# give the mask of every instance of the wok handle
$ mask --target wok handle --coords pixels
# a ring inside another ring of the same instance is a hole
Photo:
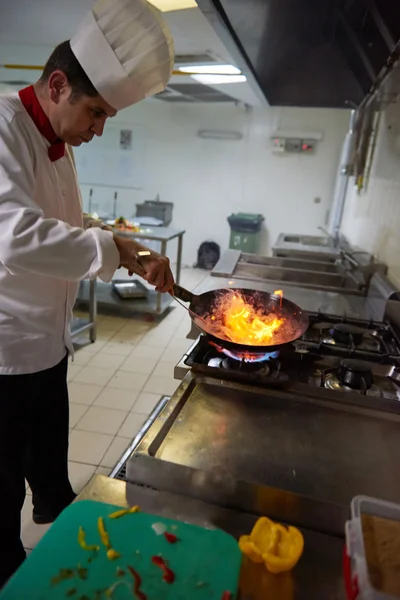
[[[174,284],[172,288],[172,295],[184,302],[191,303],[193,302],[195,295],[191,292],[180,286],[176,284]]]

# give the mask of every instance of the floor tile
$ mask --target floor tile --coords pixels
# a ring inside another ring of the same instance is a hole
[[[153,372],[152,371],[152,376],[158,376],[162,377],[173,378],[174,374],[174,370],[177,363],[176,361],[166,361],[162,362],[158,362]]]
[[[108,477],[110,474],[111,469],[108,467],[107,467],[100,466],[96,468],[95,473],[97,475],[102,475]]]
[[[135,357],[143,359],[148,359],[158,361],[165,350],[161,348],[155,348],[141,343],[134,348],[131,353],[129,357]]]
[[[129,356],[123,363],[119,368],[123,371],[128,371],[133,373],[137,373],[150,375],[156,366],[157,365],[157,361],[153,359],[145,359],[139,358],[135,356]]]
[[[68,386],[69,394],[70,401],[76,403],[80,404],[91,405],[95,399],[103,389],[103,386],[98,385],[70,382]]]
[[[135,346],[134,344],[131,345],[126,343],[114,342],[110,341],[104,347],[104,351],[108,354],[112,354],[127,357],[131,353]]]
[[[157,328],[149,334],[146,334],[143,338],[141,342],[144,345],[149,346],[155,348],[166,348],[172,338],[173,334],[169,332],[165,333],[160,332]]]
[[[125,411],[130,411],[140,392],[135,392],[130,390],[118,389],[106,387],[101,392],[92,405],[101,407]]]
[[[147,382],[143,389],[143,392],[155,393],[163,395],[172,395],[175,391],[180,383],[180,381],[176,380],[171,377],[161,377],[152,375]]]
[[[115,372],[115,368],[107,368],[91,367],[87,366],[82,368],[82,369],[74,379],[74,383],[75,382],[100,385],[101,386],[105,386],[109,381]]]
[[[96,339],[100,341],[106,342],[108,341],[116,335],[116,332],[113,330],[103,330],[99,328],[97,331]]]
[[[84,366],[93,358],[94,354],[93,352],[90,352],[85,349],[80,349],[76,351],[74,355],[74,360],[69,364]]]
[[[119,410],[115,410],[96,406],[91,406],[80,420],[76,426],[76,429],[79,430],[116,435],[123,422],[127,415],[127,412]]]
[[[109,354],[104,351],[106,350],[102,350],[93,357],[88,364],[88,366],[93,367],[107,368],[118,369],[125,360],[124,356],[122,356],[115,354]]]
[[[107,450],[113,439],[112,435],[90,432],[73,429],[70,434],[69,455],[70,461],[94,465],[99,465],[102,458]]]
[[[32,520],[32,496],[27,494],[21,513],[21,538],[24,548],[33,549],[41,539],[46,532],[50,528],[50,524],[46,525],[36,525]]]
[[[146,419],[146,415],[137,413],[131,412],[127,417],[123,424],[118,433],[118,437],[122,437],[129,438],[131,441],[139,431],[141,427]]]
[[[119,460],[129,445],[131,441],[127,438],[121,437],[116,436],[101,461],[101,466],[113,468],[116,466]]]
[[[78,422],[82,417],[88,408],[87,405],[70,402],[69,409],[69,426],[71,429],[75,427]]]
[[[114,343],[128,344],[136,346],[143,338],[143,333],[139,333],[135,331],[130,331],[122,330],[117,333],[112,337],[110,341]]]
[[[132,319],[127,319],[124,325],[124,331],[131,333],[135,333],[144,335],[153,329],[153,324],[140,321],[135,321]]]
[[[91,343],[86,336],[86,338],[74,338],[74,346],[77,351],[82,350],[93,354],[98,352],[101,348],[105,346],[106,341],[102,341],[97,339],[95,343]]]
[[[101,321],[99,325],[99,329],[106,330],[114,331],[118,331],[122,326],[126,325],[126,324],[128,320],[122,317],[106,316],[101,320]]]
[[[68,366],[67,379],[68,383],[70,381],[82,370],[83,366],[69,363]]]
[[[95,466],[93,465],[69,461],[68,465],[69,477],[74,492],[78,494],[92,477],[95,471]]]
[[[155,394],[142,392],[139,396],[133,407],[132,412],[141,413],[146,415],[150,414],[161,399],[161,394]],[[123,435],[120,432],[119,435]]]
[[[189,340],[187,346],[183,349],[179,347],[173,347],[175,348],[167,347],[161,355],[161,361],[164,362],[166,361],[178,363],[182,358],[190,347],[192,342],[193,341]],[[79,373],[78,376],[79,378]]]
[[[168,345],[166,350],[176,350],[182,352],[180,353],[185,353],[190,347],[193,343],[193,341],[185,338],[186,339],[172,339]]]
[[[119,370],[110,381],[107,387],[112,388],[128,390],[136,391],[140,392],[143,388],[149,376],[145,374],[137,374]]]

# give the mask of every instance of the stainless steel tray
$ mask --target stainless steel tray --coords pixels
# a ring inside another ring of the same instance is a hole
[[[299,385],[295,390],[257,389],[253,387],[189,373],[137,448],[136,458],[145,457],[153,460],[155,477],[162,465],[168,465],[169,477],[173,478],[173,466],[182,467],[203,473],[212,473],[213,484],[217,487],[219,480],[230,481],[232,491],[237,482],[266,486],[313,498],[322,503],[332,503],[347,508],[355,495],[364,494],[400,502],[400,474],[397,455],[400,436],[400,407],[398,403],[388,403],[361,396],[355,401],[346,399],[346,394],[337,394],[332,402],[332,394],[318,389],[313,397]],[[135,474],[132,470],[130,480],[134,481]]]
[[[124,280],[116,280],[112,282],[113,290],[123,299],[145,298],[147,296],[148,290],[142,283],[137,280],[130,281]]]

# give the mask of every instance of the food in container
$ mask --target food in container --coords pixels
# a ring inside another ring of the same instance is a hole
[[[400,505],[364,496],[358,496],[351,502],[351,520],[346,523],[346,550],[344,564],[344,570],[347,593],[349,600],[391,600],[400,599]]]

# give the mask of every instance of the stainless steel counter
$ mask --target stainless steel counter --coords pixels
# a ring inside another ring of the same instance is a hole
[[[284,292],[284,296],[298,305],[304,310],[314,312],[320,311],[325,313],[351,317],[356,318],[380,320],[381,316],[376,314],[376,310],[367,297],[354,296],[350,294],[343,295],[338,293],[325,292],[316,290],[309,290],[291,285],[283,286]],[[282,282],[278,281],[246,281],[238,279],[234,280],[226,278],[209,276],[197,287],[193,290],[195,294],[200,294],[207,291],[222,288],[234,288],[241,287],[270,292],[282,288]]]
[[[290,573],[277,576],[269,575],[262,565],[256,565],[245,559],[242,565],[239,588],[241,600],[264,600],[268,597],[272,600],[346,600],[342,578],[341,559],[344,540],[340,537],[332,536],[303,529],[305,544],[304,554],[296,568]],[[241,535],[250,531],[257,517],[256,515],[233,509],[229,509],[210,503],[169,492],[161,491],[112,479],[97,475],[91,480],[78,497],[78,501],[88,499],[113,504],[118,506],[139,505],[143,511],[169,518],[176,518],[191,523],[213,528],[218,527],[237,538]]]
[[[339,257],[340,253],[340,247],[335,247],[332,240],[326,237],[300,235],[296,234],[281,233],[272,248],[273,256],[286,256],[323,257],[327,259],[335,259]],[[312,243],[308,244],[306,242],[307,239],[311,239]]]

